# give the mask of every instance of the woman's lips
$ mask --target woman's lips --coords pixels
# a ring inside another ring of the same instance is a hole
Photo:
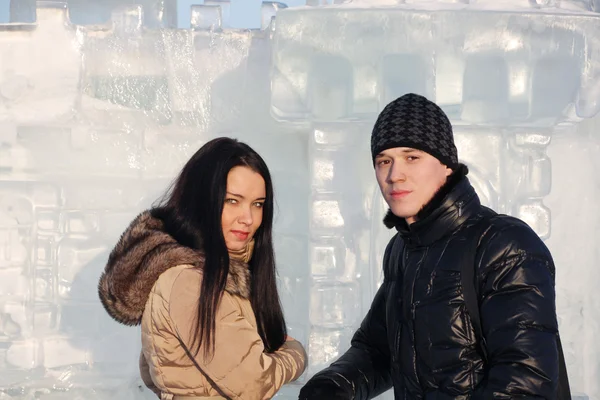
[[[239,239],[241,240],[245,240],[248,238],[249,234],[249,232],[240,231],[234,230],[233,230],[230,232]]]

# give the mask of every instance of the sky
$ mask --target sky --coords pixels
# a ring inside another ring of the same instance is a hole
[[[240,28],[256,28],[260,27],[260,7],[263,0],[231,0],[230,22],[233,27]],[[204,0],[178,0],[178,26],[181,28],[188,28],[190,19],[190,9],[193,4],[203,4]],[[9,21],[9,12],[10,0],[0,0],[0,23]],[[289,6],[297,6],[306,4],[306,0],[281,0],[280,2],[287,4]],[[123,3],[131,3],[131,0],[124,0]],[[103,0],[95,0],[100,3]]]
[[[231,0],[231,22],[232,26],[237,27],[256,28],[260,27],[260,11],[262,0]],[[189,26],[190,14],[190,7],[194,4],[202,4],[204,1],[192,0],[179,0],[178,9],[179,7],[178,23],[179,27],[185,27]],[[307,0],[283,0],[279,1],[286,4],[291,7],[294,6],[305,5]]]

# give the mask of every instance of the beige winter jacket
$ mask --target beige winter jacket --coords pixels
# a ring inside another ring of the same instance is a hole
[[[141,323],[142,333],[142,353],[140,357],[140,371],[145,384],[164,400],[170,400],[175,396],[217,397],[223,394],[232,399],[270,399],[283,385],[296,379],[303,373],[306,365],[306,353],[298,341],[287,341],[276,353],[265,353],[262,341],[257,331],[255,318],[249,299],[250,275],[247,264],[239,259],[249,256],[248,252],[240,256],[232,254],[227,286],[216,312],[215,350],[212,358],[205,361],[202,350],[194,358],[206,376],[195,366],[179,342],[179,337],[190,349],[201,287],[203,258],[201,253],[180,245],[163,230],[162,222],[146,212],[134,220],[112,252],[99,286],[100,297],[109,314],[122,323],[130,325]]]

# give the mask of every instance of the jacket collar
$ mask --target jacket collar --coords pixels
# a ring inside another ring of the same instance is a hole
[[[128,325],[136,325],[140,323],[144,309],[152,288],[162,273],[175,266],[187,264],[202,268],[205,258],[202,252],[181,245],[166,231],[162,220],[152,215],[151,211],[145,211],[136,217],[123,234],[111,252],[105,269],[101,276],[98,288],[100,300],[109,315],[119,322]],[[225,290],[231,294],[240,296],[247,299],[250,295],[250,272],[248,266],[244,261],[250,258],[253,248],[253,242],[250,247],[231,256]]]
[[[396,228],[408,246],[427,246],[456,230],[471,216],[477,212],[480,206],[480,201],[474,189],[467,178],[468,170],[466,165],[460,164],[456,171],[448,177],[446,182],[423,209],[417,214],[417,221],[410,225],[406,223],[405,219],[396,216],[389,210],[384,219],[384,224],[389,228]]]
[[[255,241],[253,238],[243,249],[239,250],[234,250],[228,249],[229,256],[231,260],[236,260],[246,264],[248,263],[252,257],[254,248]]]

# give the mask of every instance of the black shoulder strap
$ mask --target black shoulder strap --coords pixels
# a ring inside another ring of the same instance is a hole
[[[461,263],[461,279],[465,304],[471,320],[475,333],[478,346],[484,360],[487,362],[487,345],[482,330],[479,308],[479,284],[477,270],[476,254],[478,249],[479,241],[487,227],[481,220],[475,223],[475,228],[471,237],[471,243],[463,253],[463,257]],[[556,336],[559,359],[559,376],[556,400],[572,400],[565,360],[559,335],[558,332]]]
[[[484,224],[480,221],[475,223],[475,228],[470,236],[471,243],[462,254],[461,267],[461,280],[465,305],[475,332],[477,344],[484,360],[487,361],[487,347],[482,330],[479,308],[479,289],[478,278],[476,272],[477,267],[476,256],[480,237],[484,234]]]
[[[181,338],[177,334],[176,336],[180,344],[194,365],[198,370],[205,378],[208,382],[219,394],[221,396],[227,400],[231,400],[231,398],[226,395],[221,389],[203,370],[199,365],[196,360],[194,356],[193,356],[188,348]]]

